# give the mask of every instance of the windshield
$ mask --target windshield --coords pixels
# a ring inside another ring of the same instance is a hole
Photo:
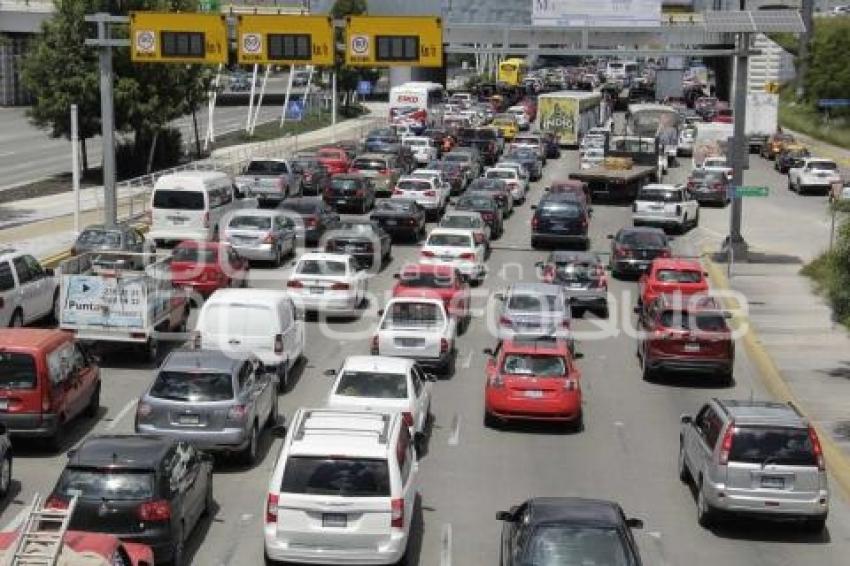
[[[286,162],[261,160],[252,160],[245,169],[244,174],[258,174],[262,175],[279,174],[285,174],[288,172]]]
[[[817,461],[809,434],[807,429],[799,428],[764,427],[735,427],[729,462],[737,462],[757,464],[768,464],[792,466],[817,466]]]
[[[619,242],[625,245],[646,248],[662,248],[667,246],[665,236],[660,233],[652,232],[625,232],[620,235]]]
[[[154,476],[152,472],[146,471],[132,471],[79,468],[65,468],[58,482],[57,491],[69,498],[78,493],[85,499],[120,501],[125,500],[144,500],[154,498]]]
[[[121,245],[121,233],[117,231],[111,231],[95,229],[83,231],[78,238],[77,243],[88,246],[102,246],[115,248]]]
[[[505,356],[502,372],[506,374],[525,375],[540,377],[553,377],[564,376],[566,372],[566,365],[564,359],[558,356],[544,355],[520,354],[509,354]]]
[[[387,460],[359,458],[291,456],[286,460],[280,492],[297,494],[351,497],[390,497],[390,480]]]
[[[174,262],[186,262],[208,264],[217,262],[217,250],[213,248],[203,248],[192,246],[179,246],[174,249],[172,258]]]
[[[656,279],[661,282],[694,283],[698,283],[702,281],[702,271],[686,270],[671,270],[661,269],[656,274]]]
[[[331,181],[331,187],[332,189],[348,191],[349,190],[356,190],[360,184],[354,179],[346,179],[335,177]]]
[[[432,234],[427,241],[428,246],[464,247],[471,247],[472,243],[470,238],[471,237],[465,234]]]
[[[413,288],[451,288],[453,284],[453,277],[449,272],[439,273],[425,273],[414,271],[401,274],[400,278],[401,284],[406,287]]]
[[[434,328],[441,327],[444,323],[444,317],[441,309],[437,304],[431,303],[401,302],[394,302],[385,313],[382,325],[382,329],[404,328]]]
[[[153,208],[176,210],[203,210],[205,206],[204,203],[204,193],[197,191],[173,190],[160,189],[155,191],[153,201]]]
[[[366,397],[382,399],[406,399],[408,395],[407,388],[407,377],[403,374],[392,374],[356,371],[344,371],[335,392],[336,395],[354,397]]]
[[[271,227],[271,217],[267,216],[234,216],[229,223],[229,227],[235,229],[269,230]]]
[[[451,228],[466,229],[471,229],[480,227],[481,221],[480,219],[472,216],[465,216],[458,215],[454,216],[445,216],[439,226]]]
[[[637,200],[646,201],[667,203],[680,202],[683,200],[681,191],[673,189],[651,188],[644,187],[646,188],[641,189]]]
[[[558,304],[558,295],[528,294],[512,294],[509,298],[506,309],[512,311],[521,311],[550,312],[555,311],[560,312],[564,310],[562,305]]]
[[[0,351],[0,389],[35,389],[37,382],[37,373],[35,360],[32,356],[28,354]]]
[[[524,564],[531,566],[629,566],[634,562],[628,555],[620,535],[614,528],[585,525],[560,525],[554,524],[539,527],[535,530],[526,547]]]
[[[232,377],[229,373],[202,370],[194,371],[173,371],[166,370],[159,372],[149,393],[152,397],[169,400],[192,402],[208,402],[223,401],[233,399],[234,395]]]
[[[319,260],[306,259],[299,262],[295,273],[302,275],[342,276],[346,275],[346,263],[341,261]]]

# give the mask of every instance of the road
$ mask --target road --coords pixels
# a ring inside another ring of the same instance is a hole
[[[498,556],[499,525],[494,514],[533,495],[574,495],[618,500],[629,515],[643,518],[646,526],[637,536],[646,564],[666,566],[844,565],[850,548],[850,509],[839,493],[834,493],[827,532],[814,537],[797,533],[794,527],[737,523],[710,532],[697,526],[693,493],[676,478],[677,425],[681,414],[694,412],[709,396],[763,398],[766,393],[744,348],[738,348],[734,387],[726,390],[686,379],[650,384],[641,380],[634,352],[635,341],[624,332],[604,339],[581,341],[586,431],[573,435],[539,426],[517,426],[498,431],[483,428],[483,349],[495,343],[482,318],[477,318],[460,341],[456,375],[435,384],[433,408],[437,420],[420,466],[421,506],[411,563],[426,566],[495,564]],[[262,515],[268,478],[282,441],[265,438],[263,461],[250,471],[225,462],[218,467],[215,479],[216,514],[196,531],[191,541],[192,563],[208,566],[262,564]],[[308,322],[307,360],[292,391],[279,398],[281,413],[290,417],[297,407],[321,405],[331,383],[322,370],[339,366],[347,355],[368,353],[368,340],[378,306],[373,303],[360,321],[331,323],[323,331],[319,322]],[[79,422],[72,431],[70,444],[90,433],[131,432],[136,399],[150,383],[152,370],[114,356],[104,359],[102,413],[96,422]],[[528,203],[517,209],[490,260],[490,272],[475,306],[493,305],[490,295],[515,280],[533,280],[535,262],[547,253],[528,249],[530,208]],[[13,491],[1,515],[4,523],[16,515],[35,491],[47,492],[55,481],[66,458],[17,445]],[[591,230],[594,250],[607,251],[606,235],[631,222],[629,207],[596,205]],[[394,245],[394,261],[370,282],[370,290],[382,298],[393,283],[392,275],[404,262],[416,259],[415,247]],[[634,282],[611,281],[611,290],[618,299],[611,315],[620,329],[629,325]],[[536,202],[548,180],[564,177],[578,165],[574,151],[549,164],[543,182],[535,183],[529,201]],[[287,267],[279,271],[254,269],[252,286],[281,288]],[[699,229],[675,239],[676,252],[686,255],[695,254],[706,235]],[[704,209],[703,224],[723,227],[729,209]],[[780,179],[754,160],[753,179],[776,184]],[[590,318],[577,322],[577,330],[591,330],[598,322]],[[683,180],[687,167],[672,170],[671,180]]]

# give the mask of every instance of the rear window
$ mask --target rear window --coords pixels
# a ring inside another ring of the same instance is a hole
[[[384,320],[382,326],[383,329],[400,328],[432,328],[442,325],[444,321],[443,315],[441,310],[437,305],[429,303],[417,303],[397,302],[392,304],[385,314]]]
[[[77,243],[88,246],[101,246],[118,247],[121,243],[121,233],[117,231],[113,231],[93,229],[83,231],[78,238]]]
[[[323,495],[349,497],[388,497],[390,493],[390,480],[387,460],[356,458],[339,458],[291,456],[286,461],[280,492],[310,495]]]
[[[244,172],[247,174],[258,174],[262,175],[275,174],[285,174],[289,172],[284,162],[260,160],[252,160],[246,168]]]
[[[271,218],[267,216],[236,216],[231,219],[229,223],[229,228],[252,230],[270,230],[271,226]]]
[[[639,191],[638,200],[654,202],[661,202],[665,203],[680,202],[683,200],[681,191],[671,189],[649,188],[644,188]]]
[[[230,400],[234,397],[232,377],[229,373],[214,372],[201,370],[199,371],[162,371],[158,374],[150,391],[152,397],[168,400],[195,402],[210,402]]]
[[[441,221],[440,225],[444,227],[462,229],[467,229],[478,228],[481,223],[480,219],[469,216],[461,216],[447,216]]]
[[[563,305],[558,304],[558,296],[554,295],[530,294],[512,294],[508,300],[507,309],[514,311],[537,311],[550,312],[555,311],[560,312],[564,310]]]
[[[366,372],[345,371],[340,379],[339,384],[335,392],[335,395],[357,397],[364,397],[384,399],[407,399],[407,376],[403,374],[393,374]]]
[[[153,201],[153,208],[176,210],[204,210],[205,206],[203,193],[198,191],[172,190],[161,189],[155,191]]]
[[[459,200],[457,204],[457,208],[482,209],[492,209],[497,206],[491,198],[487,197],[464,197]]]
[[[620,235],[619,242],[626,245],[639,247],[656,248],[661,248],[666,247],[667,243],[664,235],[660,233],[650,232],[625,232]]]
[[[659,270],[656,274],[656,280],[663,282],[690,283],[697,283],[701,282],[703,276],[701,271],[683,270]]]
[[[123,471],[82,468],[65,468],[58,482],[57,491],[69,498],[78,493],[82,499],[107,500],[145,500],[154,498],[154,474],[149,471]]]
[[[728,330],[725,319],[722,314],[716,313],[699,313],[695,314],[676,310],[667,310],[662,313],[660,320],[661,325],[667,328],[692,331],[697,330],[705,332],[723,332]]]
[[[325,276],[346,275],[346,263],[341,261],[313,260],[302,260],[298,265],[295,273],[302,275],[321,275]]]
[[[425,181],[407,180],[403,180],[398,182],[397,186],[400,190],[421,191],[426,191],[432,188],[431,184]]]
[[[427,246],[464,247],[472,247],[472,242],[470,236],[463,234],[432,234],[427,241]]]
[[[537,376],[546,376],[553,377],[564,376],[566,372],[566,365],[564,359],[558,356],[548,356],[525,354],[509,354],[505,356],[502,372],[507,374]]]
[[[354,161],[353,168],[359,170],[365,170],[380,171],[388,167],[387,166],[386,162],[377,160],[358,160],[360,159]]]
[[[794,466],[817,466],[817,461],[809,434],[807,429],[797,428],[767,427],[751,427],[736,427],[729,457],[729,461],[764,465],[768,464]]]
[[[348,190],[357,189],[359,185],[357,181],[353,179],[349,179],[333,178],[331,181],[331,186],[333,189],[344,190]]]
[[[505,179],[513,179],[517,176],[515,171],[498,170],[489,170],[486,174],[486,178]]]
[[[210,248],[204,248],[192,246],[179,246],[174,249],[173,256],[173,261],[182,262],[188,262],[208,264],[217,262],[217,250]]]
[[[35,360],[31,355],[11,352],[0,352],[0,388],[5,389],[35,389],[37,382],[37,373]]]
[[[551,203],[542,203],[537,210],[539,214],[544,217],[580,218],[581,214],[581,207],[572,202],[565,202]]]
[[[411,288],[451,288],[453,284],[453,278],[450,274],[411,272],[402,274],[400,281],[403,286]]]

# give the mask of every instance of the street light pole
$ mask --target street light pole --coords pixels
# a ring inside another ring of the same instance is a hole
[[[749,147],[745,129],[748,75],[748,62],[750,38],[750,33],[739,33],[738,38],[738,48],[735,57],[735,92],[733,112],[734,121],[732,147],[729,148],[733,170],[732,185],[737,188],[743,185],[744,169],[747,164]],[[737,259],[746,257],[747,245],[741,233],[742,215],[742,200],[740,195],[737,191],[732,201],[729,239],[727,243],[729,252]]]

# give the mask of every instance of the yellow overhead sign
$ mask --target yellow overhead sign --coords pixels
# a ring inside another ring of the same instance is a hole
[[[347,65],[366,67],[414,66],[419,67],[441,67],[443,63],[443,44],[441,19],[437,17],[351,16],[346,18],[346,45],[345,56]]]
[[[211,64],[226,63],[228,58],[227,27],[224,14],[187,13],[137,12],[130,12],[130,43],[131,61],[138,62],[180,63],[202,63]]]
[[[326,16],[288,15],[246,15],[237,15],[238,63],[243,64],[265,64],[334,65],[334,32],[332,19]]]

